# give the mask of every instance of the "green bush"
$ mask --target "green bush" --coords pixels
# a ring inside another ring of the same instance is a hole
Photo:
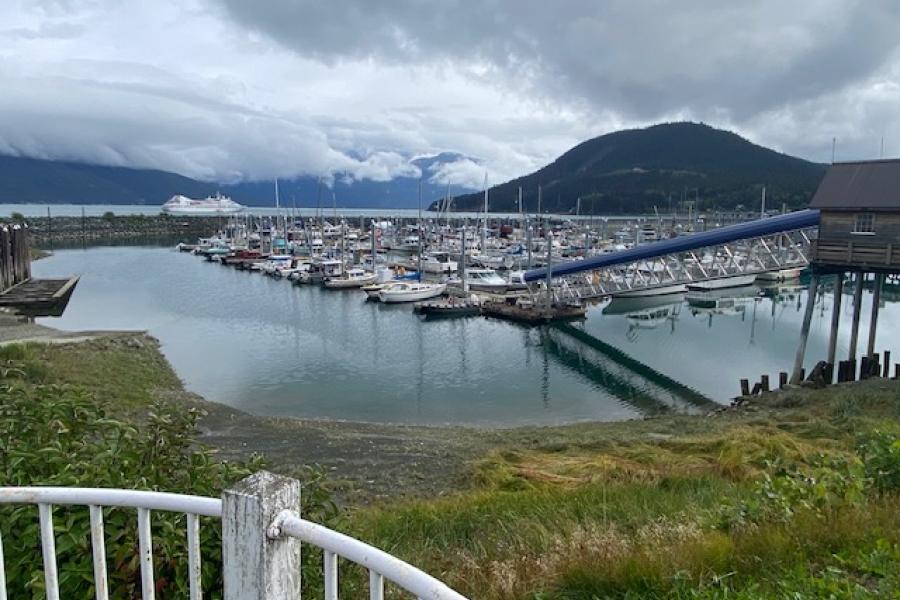
[[[34,386],[13,382],[0,386],[0,486],[45,485],[124,488],[167,491],[217,497],[223,488],[260,468],[259,461],[240,466],[216,461],[209,450],[194,447],[193,434],[199,413],[195,410],[175,410],[161,403],[153,407],[141,427],[109,418],[105,410],[81,389],[59,386]],[[6,558],[6,574],[11,597],[44,597],[37,511],[31,504],[0,507],[0,527]],[[93,589],[89,517],[87,507],[55,507],[54,520],[62,598],[92,598]],[[104,509],[110,587],[113,598],[132,598],[140,595],[140,571],[137,559],[136,513],[132,509]],[[165,597],[187,597],[187,550],[185,540],[185,515],[159,512],[153,514],[154,570],[158,592]],[[218,521],[202,519],[201,531],[204,587],[212,599],[221,596],[221,530]]]
[[[882,494],[900,491],[900,436],[895,432],[876,430],[870,434],[863,437],[858,446],[857,451],[863,461],[868,484],[877,492]]]

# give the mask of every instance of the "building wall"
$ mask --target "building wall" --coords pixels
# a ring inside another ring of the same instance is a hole
[[[818,237],[819,241],[848,242],[864,245],[877,244],[891,244],[900,245],[900,209],[896,212],[875,212],[875,235],[852,234],[855,226],[857,212],[847,211],[822,211],[821,213]]]
[[[874,234],[854,234],[857,212],[849,211],[822,211],[821,213],[818,236],[813,253],[813,261],[821,266],[845,267],[855,269],[894,273],[900,272],[900,212],[875,212]]]

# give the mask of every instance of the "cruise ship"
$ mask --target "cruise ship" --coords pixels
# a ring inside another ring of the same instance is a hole
[[[214,196],[210,196],[201,200],[192,199],[182,195],[175,195],[164,204],[162,206],[162,211],[170,214],[193,215],[216,215],[237,213],[243,211],[245,207],[232,200],[228,197],[218,193]]]

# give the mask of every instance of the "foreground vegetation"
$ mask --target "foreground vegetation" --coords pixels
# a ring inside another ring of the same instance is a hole
[[[379,508],[349,507],[339,517],[321,486],[321,471],[305,471],[304,513],[411,561],[472,598],[504,599],[685,598],[844,598],[899,597],[900,586],[900,382],[876,381],[822,390],[775,394],[746,408],[709,417],[668,417],[634,422],[488,432],[454,430],[453,435],[489,439],[462,486],[445,497],[386,502]],[[201,413],[184,405],[175,392],[181,385],[155,345],[137,337],[63,346],[7,346],[0,350],[0,485],[101,485],[178,491],[217,496],[223,487],[262,465],[259,460],[228,464],[194,442]],[[42,597],[36,516],[32,507],[0,508],[0,523],[11,590],[28,590],[28,597]],[[66,598],[91,598],[87,511],[57,509],[57,534]],[[161,597],[184,597],[183,522],[163,516],[154,523]],[[110,558],[120,598],[133,597],[138,582],[132,514],[111,509],[106,516],[118,553]],[[219,585],[217,524],[204,521],[204,575],[214,598]],[[365,594],[365,575],[349,568],[344,572],[342,597]],[[309,551],[305,555],[307,595],[319,594],[318,557]]]
[[[895,382],[870,382],[857,386],[779,395],[752,414],[740,413],[702,420],[708,431],[686,435],[653,433],[654,424],[669,432],[680,419],[634,423],[630,440],[616,424],[617,440],[605,438],[602,425],[595,426],[593,438],[581,428],[572,444],[553,442],[526,451],[498,450],[476,467],[476,488],[449,498],[361,512],[349,517],[347,527],[370,541],[417,562],[430,572],[439,573],[452,585],[476,598],[821,598],[899,597],[900,593],[900,433],[900,389]]]

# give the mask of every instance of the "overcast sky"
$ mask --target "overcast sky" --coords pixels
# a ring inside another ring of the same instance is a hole
[[[0,153],[166,169],[195,177],[225,181],[343,172],[378,180],[417,173],[408,158],[442,151],[457,151],[479,161],[458,161],[436,177],[479,188],[487,170],[493,184],[539,168],[579,141],[617,129],[690,118],[737,131],[752,141],[812,160],[830,161],[832,137],[837,137],[837,159],[878,158],[882,136],[886,156],[900,156],[900,1],[758,1],[744,3],[709,1],[567,0],[325,0],[3,0],[0,4]]]

